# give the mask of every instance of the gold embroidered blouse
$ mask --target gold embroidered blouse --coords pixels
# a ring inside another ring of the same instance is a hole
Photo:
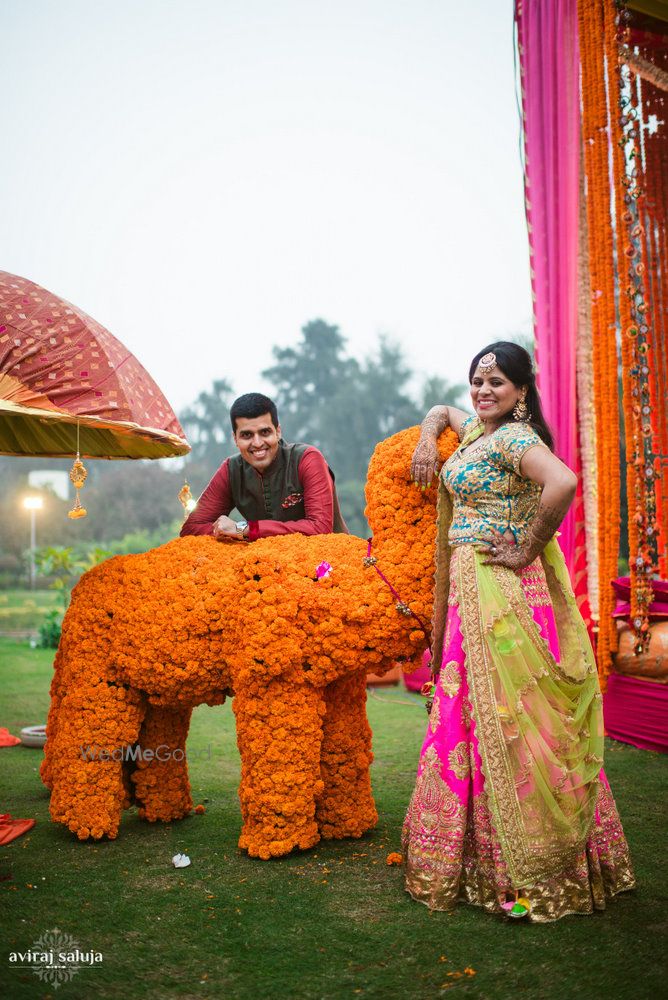
[[[504,424],[486,438],[477,435],[483,425],[477,416],[467,419],[461,427],[462,444],[444,465],[441,471],[442,479],[453,499],[453,516],[448,538],[450,545],[490,541],[492,528],[502,533],[509,529],[518,544],[524,542],[530,521],[538,509],[542,487],[519,474],[522,456],[533,446],[547,447],[535,430],[525,422],[515,422]]]

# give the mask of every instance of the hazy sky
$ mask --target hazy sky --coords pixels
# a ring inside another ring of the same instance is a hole
[[[461,380],[473,353],[491,339],[530,329],[531,304],[512,46],[512,0],[151,0],[0,0],[1,65],[0,268],[28,277],[72,301],[110,329],[146,366],[177,410],[217,377],[229,377],[238,393],[264,387],[258,373],[271,363],[271,345],[294,343],[304,322],[319,316],[340,326],[354,355],[364,355],[382,331],[402,343],[415,370]]]

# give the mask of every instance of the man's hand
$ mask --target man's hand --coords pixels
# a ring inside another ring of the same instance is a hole
[[[226,515],[222,515],[213,523],[212,536],[218,540],[227,540],[231,539],[240,540],[244,540],[244,535],[237,530],[235,521]]]

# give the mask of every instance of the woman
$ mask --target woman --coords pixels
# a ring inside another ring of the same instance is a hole
[[[439,669],[415,787],[403,828],[407,892],[433,909],[446,910],[462,899],[491,911],[541,922],[605,907],[605,897],[635,886],[627,845],[602,765],[603,743],[602,703],[594,659],[584,623],[578,611],[555,533],[576,493],[576,476],[552,454],[552,437],[543,417],[529,353],[514,343],[496,342],[475,355],[468,374],[475,417],[450,406],[435,406],[426,416],[410,470],[417,484],[427,487],[438,470],[437,436],[449,425],[462,441],[440,473],[432,661]]]

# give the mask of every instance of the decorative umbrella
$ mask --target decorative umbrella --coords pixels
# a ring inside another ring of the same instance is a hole
[[[27,279],[0,271],[0,454],[57,457],[77,456],[71,477],[77,488],[84,483],[79,456],[112,459],[162,458],[187,454],[190,450],[181,427],[171,407],[149,374],[116,338],[82,310]]]

